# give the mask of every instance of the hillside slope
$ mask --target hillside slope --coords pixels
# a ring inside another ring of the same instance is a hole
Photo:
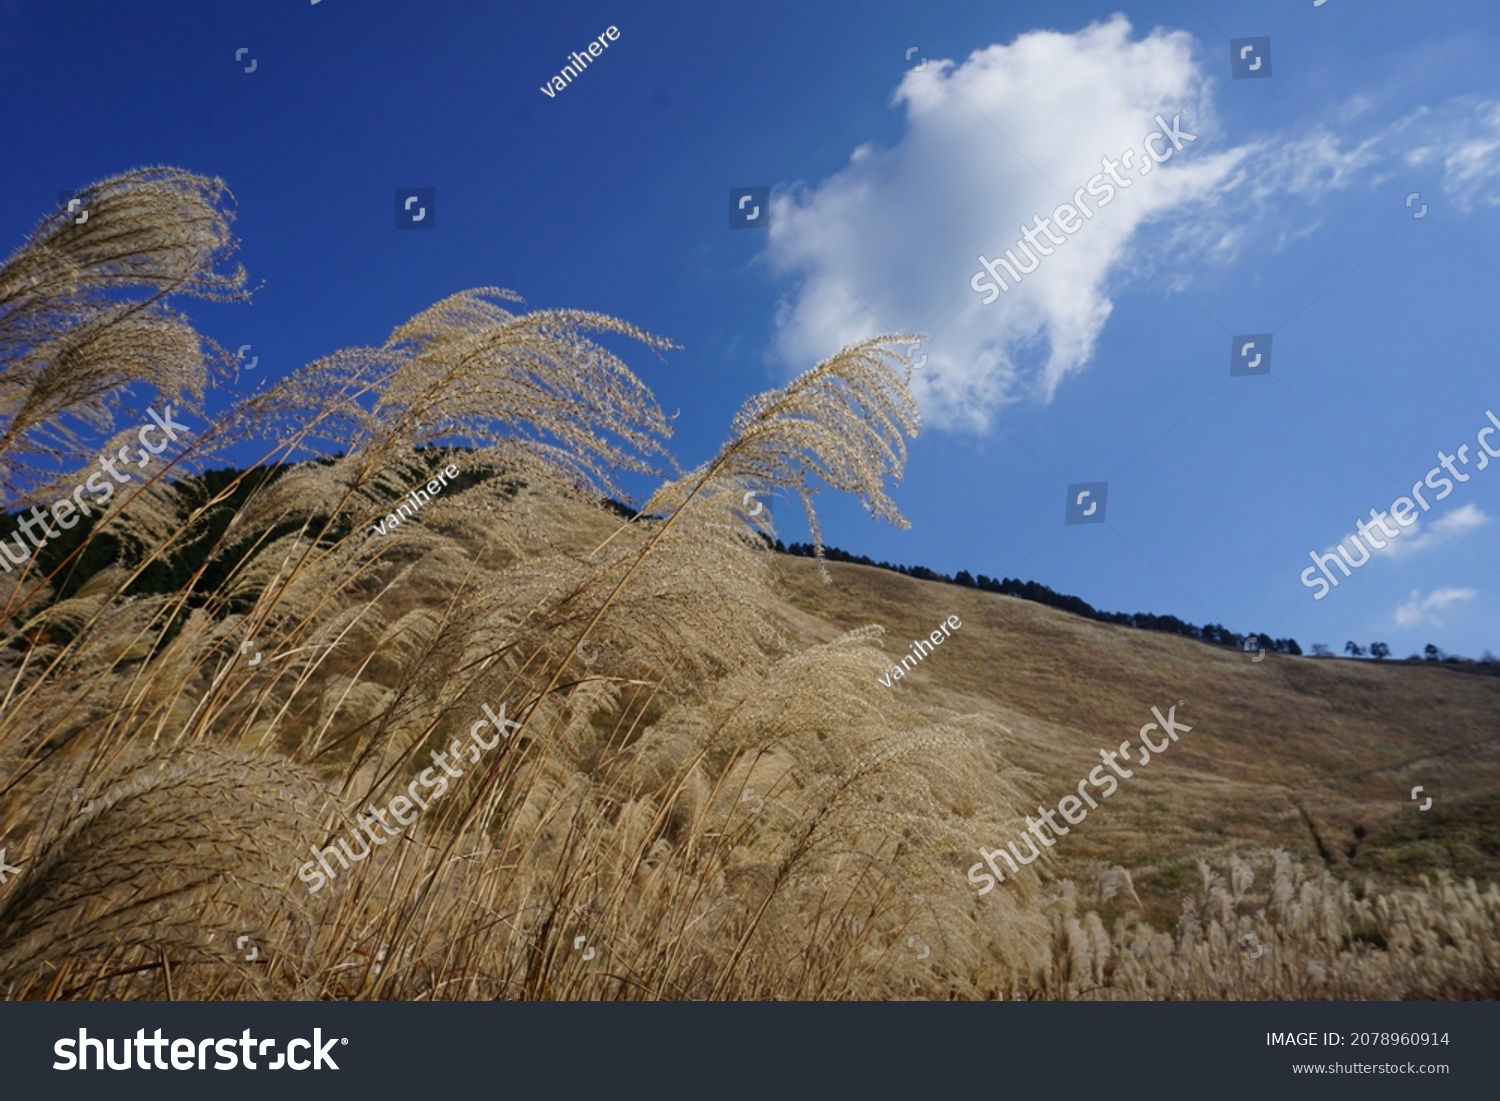
[[[1176,720],[1192,727],[1172,749],[1132,776],[1108,802],[1043,855],[1044,875],[1084,878],[1104,863],[1128,867],[1149,912],[1163,918],[1176,915],[1174,896],[1196,878],[1195,861],[1274,846],[1353,878],[1405,883],[1441,869],[1479,879],[1500,880],[1500,681],[1432,666],[1267,654],[1258,664],[1241,652],[1166,635],[1101,624],[1018,599],[909,578],[864,566],[831,563],[826,586],[811,561],[777,557],[792,631],[810,643],[869,622],[884,626],[893,662],[950,615],[958,615],[963,628],[890,689],[933,707],[992,715],[1012,732],[998,750],[1037,805],[1053,806],[1100,762],[1099,749],[1116,747],[1152,720],[1151,708],[1177,705]],[[1434,800],[1424,813],[1410,795],[1417,784]]]

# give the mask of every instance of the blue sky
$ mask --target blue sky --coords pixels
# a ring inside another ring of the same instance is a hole
[[[574,307],[614,314],[684,345],[661,361],[628,345],[620,349],[678,423],[674,452],[686,466],[712,455],[739,404],[856,338],[892,331],[930,331],[917,383],[925,424],[896,497],[913,528],[877,526],[851,502],[823,494],[825,539],[876,558],[1037,580],[1108,610],[1147,611],[1333,645],[1382,639],[1401,657],[1431,642],[1459,654],[1500,648],[1500,464],[1472,476],[1321,600],[1298,579],[1310,561],[1403,494],[1500,412],[1488,319],[1500,284],[1500,13],[1480,0],[1423,5],[1367,0],[1188,3],[763,2],[750,8],[696,3],[402,3],[347,0],[113,4],[0,0],[0,231],[13,248],[64,191],[142,164],[171,164],[226,179],[237,198],[241,258],[260,287],[252,305],[188,305],[200,328],[231,348],[251,344],[263,377],[276,378],[344,345],[377,343],[409,316],[455,290],[490,284],[515,289],[534,307]],[[970,286],[979,261],[1013,247],[1034,214],[1050,214],[1126,148],[1140,149],[1160,113],[1194,136],[989,306]],[[769,229],[729,228],[730,188],[770,185]],[[1108,481],[1105,523],[1064,525],[1068,484]],[[435,228],[395,230],[395,190],[436,187]],[[1273,334],[1270,375],[1229,377],[1235,336]],[[1231,79],[1230,40],[1270,36],[1270,78]],[[619,40],[554,98],[539,89],[612,24]],[[798,516],[781,507],[783,538],[805,538]]]

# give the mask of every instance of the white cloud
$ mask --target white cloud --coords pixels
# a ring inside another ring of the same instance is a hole
[[[1401,530],[1399,538],[1387,541],[1385,547],[1375,553],[1400,558],[1441,544],[1451,538],[1460,537],[1493,518],[1475,504],[1465,504],[1424,527],[1419,520],[1408,528]],[[1388,521],[1390,527],[1399,527],[1392,521]]]
[[[1435,590],[1423,598],[1416,589],[1412,590],[1410,599],[1396,607],[1395,622],[1397,626],[1408,627],[1426,624],[1441,626],[1440,622],[1434,613],[1455,602],[1472,600],[1478,593],[1474,589],[1448,587]]]
[[[1132,42],[1129,21],[1120,15],[1072,34],[1041,30],[974,52],[965,62],[931,59],[925,72],[908,71],[893,99],[905,111],[906,133],[893,149],[858,148],[845,168],[817,185],[774,198],[768,254],[775,269],[800,281],[779,308],[774,352],[790,369],[801,370],[852,341],[885,332],[933,331],[928,366],[916,378],[917,393],[930,419],[952,426],[985,427],[995,409],[1031,391],[1045,401],[1066,376],[1087,364],[1112,306],[1105,283],[1124,261],[1140,262],[1132,236],[1144,223],[1212,195],[1248,154],[1247,149],[1211,155],[1190,143],[1147,175],[1120,168],[1130,185],[1056,249],[1037,272],[986,307],[969,285],[980,255],[993,257],[1016,244],[1022,223],[1052,212],[1102,171],[1102,160],[1133,148],[1137,157],[1158,113],[1167,118],[1186,108],[1181,130],[1201,137],[1214,126],[1205,75],[1195,63],[1190,35],[1159,30]]]
[[[1393,124],[1382,141],[1401,150],[1400,157],[1411,168],[1442,164],[1441,185],[1445,194],[1460,211],[1470,210],[1476,203],[1500,205],[1496,184],[1500,182],[1500,101],[1466,94],[1433,108],[1422,107]],[[1420,144],[1410,144],[1413,134],[1420,134]]]
[[[905,133],[890,149],[861,144],[844,168],[820,182],[774,195],[767,255],[774,269],[796,281],[779,306],[771,355],[790,371],[801,371],[853,341],[884,333],[930,331],[927,367],[915,376],[914,388],[927,420],[942,427],[984,431],[999,408],[1026,398],[1048,402],[1064,379],[1088,366],[1113,305],[1111,291],[1127,279],[1155,276],[1176,290],[1192,282],[1192,260],[1229,264],[1245,249],[1279,249],[1317,229],[1318,216],[1288,217],[1289,197],[1312,203],[1339,189],[1391,186],[1384,165],[1441,163],[1445,190],[1463,202],[1500,191],[1500,103],[1467,97],[1414,112],[1382,129],[1373,119],[1365,137],[1346,139],[1324,127],[1229,146],[1219,137],[1210,89],[1223,79],[1202,66],[1190,34],[1158,28],[1134,41],[1129,20],[1118,15],[1072,33],[1040,29],[976,51],[965,60],[931,59],[923,72],[907,71],[891,102],[904,111]],[[1121,170],[1130,182],[1034,271],[988,306],[969,286],[981,254],[992,259],[1014,246],[1035,215],[1049,215],[1101,172],[1103,159],[1140,149],[1155,122],[1185,109],[1182,128],[1199,139],[1145,176]],[[1355,94],[1335,112],[1342,126],[1367,119],[1371,100]]]

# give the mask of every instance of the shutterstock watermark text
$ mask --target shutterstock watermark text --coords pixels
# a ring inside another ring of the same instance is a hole
[[[1094,212],[1083,198],[1086,193],[1096,199],[1099,209],[1108,206],[1120,190],[1130,187],[1134,181],[1119,174],[1119,168],[1129,169],[1136,158],[1136,149],[1127,147],[1118,159],[1105,156],[1101,161],[1102,170],[1074,192],[1071,202],[1056,206],[1051,218],[1035,213],[1030,227],[1023,223],[1020,227],[1022,238],[1001,257],[990,259],[981,254],[978,258],[981,268],[971,279],[971,289],[985,295],[982,304],[988,305],[1040,266],[1041,258],[1054,255],[1055,249],[1080,230],[1085,220],[1094,218]],[[1197,137],[1180,129],[1180,119],[1185,112],[1177,112],[1169,125],[1159,113],[1154,119],[1160,129],[1149,134],[1141,143],[1145,153],[1139,163],[1138,174],[1144,177]],[[1050,229],[1054,223],[1068,236],[1059,236]],[[1030,262],[1028,266],[1015,254],[1018,248]],[[1048,244],[1038,240],[1038,234],[1045,234]]]

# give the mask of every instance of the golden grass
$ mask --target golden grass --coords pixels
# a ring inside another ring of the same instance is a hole
[[[1028,996],[1067,1000],[1417,1000],[1494,999],[1500,962],[1500,888],[1422,877],[1419,888],[1379,892],[1340,881],[1325,869],[1310,872],[1279,850],[1251,863],[1230,856],[1223,875],[1200,862],[1198,889],[1189,895],[1174,930],[1163,932],[1132,915],[1123,915],[1108,933],[1099,913],[1130,878],[1119,870],[1100,878],[1092,909],[1080,911],[1079,893],[1070,882],[1052,901],[1053,941],[1049,965],[1034,977]],[[1268,881],[1257,891],[1255,865],[1259,865]]]
[[[1151,708],[1186,699],[1177,716],[1194,727],[1169,752],[1122,786],[1122,792],[1055,850],[1053,875],[1091,876],[1097,860],[1131,867],[1144,898],[1160,875],[1173,884],[1158,913],[1175,917],[1176,894],[1196,881],[1194,862],[1247,850],[1281,848],[1304,860],[1324,864],[1313,831],[1321,837],[1330,865],[1343,875],[1393,874],[1407,884],[1421,871],[1496,880],[1500,852],[1484,839],[1500,835],[1495,795],[1500,786],[1500,680],[1423,665],[1306,659],[1273,654],[1253,664],[1241,653],[1172,636],[1100,624],[1025,601],[843,563],[829,564],[833,586],[822,586],[811,563],[787,557],[776,564],[787,598],[803,610],[817,610],[826,632],[873,620],[889,628],[897,646],[948,614],[959,614],[964,629],[901,684],[899,691],[950,709],[989,715],[1011,729],[999,748],[1008,762],[1035,778],[1026,785],[1033,802],[1054,802],[1098,761],[1097,750],[1135,735]],[[1423,782],[1442,791],[1431,811],[1419,814],[1408,793]],[[813,640],[818,631],[805,625],[798,637]]]
[[[904,525],[889,493],[917,424],[897,335],[858,344],[744,406],[715,459],[684,475],[669,462],[666,421],[639,379],[591,334],[669,347],[621,321],[575,311],[510,312],[511,293],[487,287],[445,298],[374,347],[342,350],[240,403],[172,457],[174,473],[204,468],[230,442],[274,438],[268,458],[337,452],[251,492],[220,539],[191,551],[197,574],[246,544],[254,548],[216,592],[128,596],[133,578],[199,537],[206,513],[166,481],[127,488],[99,528],[127,537],[124,559],[60,602],[33,561],[1,581],[0,829],[23,876],[0,896],[0,991],[13,998],[874,998],[1344,996],[1492,997],[1492,892],[1414,882],[1402,862],[1444,866],[1402,832],[1383,789],[1457,761],[1443,799],[1456,808],[1494,788],[1483,724],[1495,711],[1494,681],[1433,671],[1269,658],[1262,666],[1182,640],[1100,626],[1007,598],[769,555],[742,503],[744,491],[782,488],[809,502],[816,480],[854,494],[876,515]],[[221,184],[155,169],[108,182],[114,249],[47,221],[0,274],[0,327],[25,321],[21,370],[6,369],[0,459],[16,485],[48,454],[68,458],[65,414],[117,434],[133,421],[104,395],[131,382],[190,395],[207,375],[199,358],[33,369],[75,336],[62,321],[92,285],[187,293],[234,293]],[[1011,836],[1034,801],[1052,801],[1159,705],[1183,698],[1192,733],[1057,851],[982,899],[962,877],[977,847]],[[522,724],[500,748],[464,761],[446,796],[315,894],[297,872],[370,806],[385,807],[489,704]],[[1389,882],[1352,894],[1335,875],[1279,857],[1269,900],[1256,908],[1231,864],[1232,907],[1212,881],[1193,894],[1191,859],[1334,849],[1354,821],[1368,827],[1351,863],[1378,861]],[[429,472],[432,446],[459,441],[469,468],[506,473],[440,496],[386,536],[370,527]],[[878,684],[887,653],[954,611],[965,627],[894,690]],[[634,521],[618,522],[594,504],[619,472],[657,470],[663,483]],[[1214,986],[1205,975],[1241,964],[1240,927],[1276,946],[1276,978]],[[1287,977],[1336,959],[1345,939],[1360,944],[1355,978],[1315,988]],[[1101,862],[1135,872],[1106,871],[1088,910],[1066,878],[1097,880]],[[1446,962],[1419,982],[1413,957],[1436,951]],[[1195,899],[1194,923],[1167,931],[1183,899]],[[205,201],[214,213],[181,223],[168,215]],[[64,468],[46,474],[53,489],[81,473]],[[264,657],[253,667],[239,649],[248,638]]]

